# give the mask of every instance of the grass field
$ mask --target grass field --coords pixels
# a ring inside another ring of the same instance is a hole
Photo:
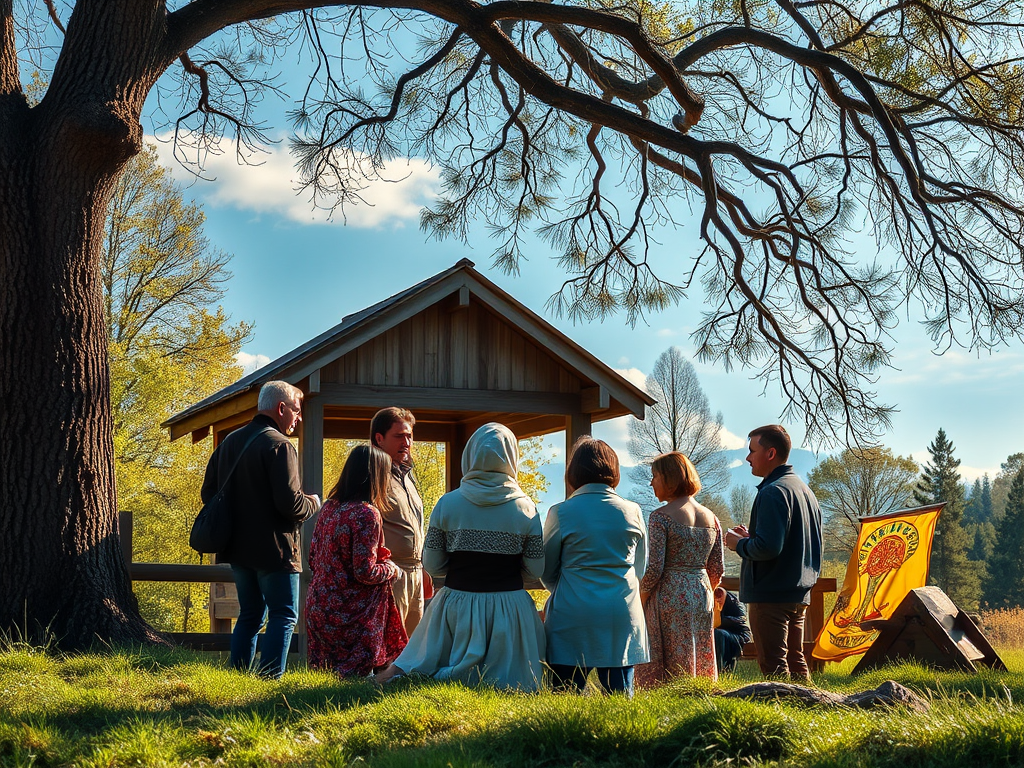
[[[854,711],[755,703],[716,697],[710,685],[687,680],[631,700],[602,696],[510,695],[455,685],[401,681],[380,692],[366,682],[341,682],[330,675],[299,670],[274,683],[227,671],[209,656],[183,651],[149,650],[61,657],[23,647],[0,652],[0,766],[362,766],[462,768],[493,766],[734,766],[738,765],[861,766],[951,766],[971,768],[1024,765],[1024,689],[1024,651],[1005,652],[1009,673],[950,674],[906,664],[851,678],[848,662],[816,677],[819,686],[845,692],[869,689],[890,678],[914,688],[932,702],[931,712],[921,716],[902,710]],[[736,688],[756,676],[747,665],[718,684],[721,689]]]

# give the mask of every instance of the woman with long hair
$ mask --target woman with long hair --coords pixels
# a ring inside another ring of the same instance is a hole
[[[653,511],[649,519],[650,555],[648,569],[641,583],[651,647],[651,661],[637,669],[637,685],[647,688],[657,686],[676,676],[699,676],[717,680],[713,622],[714,590],[720,583],[724,570],[722,530],[717,516],[692,498],[702,489],[698,473],[688,458],[680,452],[672,452],[656,457],[652,463],[652,487],[656,496],[664,505]]]
[[[544,630],[531,597],[524,589],[524,577],[538,579],[544,567],[542,527],[534,503],[517,483],[518,447],[515,435],[502,424],[490,423],[479,428],[468,441],[462,459],[463,477],[459,488],[442,496],[431,513],[422,564],[433,579],[445,579],[445,585],[437,592],[401,655],[376,679],[382,683],[403,672],[469,684],[484,683],[501,688],[532,692],[538,690],[543,679]]]
[[[310,543],[309,562],[311,578],[305,606],[308,637],[308,661],[311,668],[331,670],[342,676],[366,676],[390,663],[404,648],[407,637],[390,585],[401,574],[384,543],[381,510],[387,508],[387,491],[391,467],[390,456],[374,446],[359,445],[348,456],[339,478],[320,511]]]
[[[606,691],[633,694],[633,666],[648,661],[648,643],[638,584],[645,571],[647,552],[646,528],[639,505],[621,498],[615,490],[620,478],[618,458],[613,449],[604,442],[585,435],[575,442],[566,472],[566,481],[572,495],[549,510],[544,527],[545,566],[543,583],[552,592],[546,607],[547,659],[553,674],[553,686],[556,691],[583,691],[589,671],[596,668],[599,681]]]

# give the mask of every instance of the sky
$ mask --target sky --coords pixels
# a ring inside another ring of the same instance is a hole
[[[288,151],[286,110],[294,106],[287,69],[281,81],[283,100],[268,100],[262,115],[280,139],[256,165],[239,165],[231,141],[223,142],[220,155],[209,156],[204,174],[212,180],[199,180],[174,160],[168,144],[155,140],[164,163],[185,186],[185,195],[205,207],[206,233],[214,247],[233,255],[224,306],[233,319],[251,322],[256,328],[239,361],[250,369],[282,355],[339,322],[342,318],[468,258],[482,273],[612,367],[640,385],[659,354],[674,345],[692,360],[694,349],[690,336],[700,318],[703,297],[697,289],[674,307],[630,327],[622,315],[578,325],[548,313],[544,305],[565,279],[549,247],[537,239],[518,276],[507,275],[491,266],[492,243],[481,225],[474,229],[470,243],[430,241],[418,226],[419,213],[438,188],[438,172],[419,160],[394,159],[384,171],[393,183],[370,183],[363,195],[366,205],[350,206],[333,218],[295,191],[297,174]],[[1024,410],[1018,406],[1024,351],[1020,343],[980,356],[955,348],[936,354],[917,317],[905,314],[895,336],[894,368],[881,372],[875,387],[880,401],[897,407],[891,430],[880,441],[898,454],[927,461],[927,446],[941,426],[953,442],[967,483],[986,473],[994,476],[1007,456],[1024,449]],[[784,404],[775,384],[757,380],[752,371],[729,370],[693,361],[712,408],[724,415],[726,449],[741,448],[750,428],[779,421]],[[680,227],[656,233],[661,245],[653,258],[667,269],[662,278],[682,280],[670,270],[683,268],[687,251],[699,248],[697,225],[689,220],[685,201],[678,201]],[[618,419],[595,427],[595,434],[610,442],[626,462],[627,423]],[[786,423],[796,444],[815,451],[820,447],[804,444],[802,423]],[[861,239],[866,258],[874,258],[877,244]],[[142,126],[153,136],[159,122],[146,117]]]

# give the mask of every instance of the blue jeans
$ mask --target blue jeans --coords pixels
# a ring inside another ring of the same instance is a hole
[[[266,625],[258,670],[261,675],[273,679],[280,679],[285,669],[292,636],[298,617],[299,573],[259,570],[236,565],[232,565],[239,603],[239,615],[232,633],[230,652],[230,666],[236,670],[248,671],[253,669],[257,644],[257,635],[266,620]]]
[[[580,693],[585,689],[587,677],[592,668],[567,665],[549,664],[553,677],[553,691],[558,692],[570,692]],[[598,679],[604,690],[609,693],[625,693],[630,699],[633,695],[634,666],[596,668]]]

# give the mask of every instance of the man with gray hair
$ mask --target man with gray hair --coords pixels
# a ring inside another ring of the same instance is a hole
[[[225,551],[218,554],[218,561],[231,563],[238,594],[239,614],[231,638],[230,665],[239,670],[257,669],[262,676],[279,679],[285,670],[291,639],[298,617],[299,577],[301,570],[300,527],[320,508],[320,496],[304,494],[300,487],[297,454],[288,438],[301,419],[302,391],[284,381],[265,382],[258,395],[258,412],[248,425],[229,434],[213,453],[208,464],[201,494],[205,504],[227,483],[227,496],[232,512],[232,538]],[[265,620],[266,626],[259,667],[254,666],[257,636]]]

